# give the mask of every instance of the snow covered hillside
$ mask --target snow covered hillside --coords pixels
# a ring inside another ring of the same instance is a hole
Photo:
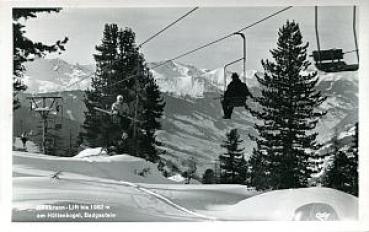
[[[357,220],[357,198],[336,190],[321,188],[312,188],[274,191],[265,193],[256,192],[241,185],[190,185],[176,184],[160,175],[156,170],[155,165],[127,155],[119,155],[112,157],[104,155],[91,155],[90,151],[85,152],[76,157],[64,158],[47,156],[29,152],[13,151],[13,221],[192,221],[227,220]],[[145,177],[135,171],[149,166],[150,171]]]
[[[288,220],[317,221],[358,220],[358,201],[356,197],[350,195],[333,189],[325,188],[302,188],[300,189],[276,190],[248,198],[237,203],[229,207],[223,211],[214,211],[211,215],[216,217],[219,214],[227,219],[234,220],[258,220]]]
[[[61,176],[85,176],[97,178],[105,178],[140,183],[161,183],[166,184],[175,183],[162,176],[158,170],[156,165],[143,159],[122,154],[114,156],[100,155],[95,156],[91,155],[85,156],[81,155],[73,157],[61,157],[49,156],[37,153],[18,152],[14,150],[13,155],[13,177],[31,177],[47,176],[51,177],[54,173],[61,172]]]

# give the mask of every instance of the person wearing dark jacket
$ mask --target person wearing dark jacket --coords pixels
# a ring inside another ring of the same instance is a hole
[[[234,106],[242,106],[247,107],[246,104],[246,98],[248,97],[252,97],[252,96],[248,89],[246,84],[241,81],[237,73],[233,73],[231,77],[233,79],[232,80],[229,85],[228,85],[224,95],[224,99],[221,101],[224,113],[223,119],[230,119],[233,111]]]
[[[27,148],[26,144],[28,140],[28,137],[27,132],[23,132],[21,135],[21,140],[23,145],[23,149],[26,150],[27,150]]]

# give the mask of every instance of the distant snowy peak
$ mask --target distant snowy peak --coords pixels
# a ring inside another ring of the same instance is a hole
[[[222,90],[224,89],[224,85],[228,85],[230,83],[231,79],[232,72],[228,71],[227,70],[225,74],[223,68],[220,68],[208,71],[202,75],[202,79],[203,78],[211,84],[215,86],[219,89]],[[256,70],[246,70],[246,83],[249,87],[253,87],[257,86],[257,82],[256,79],[255,74],[261,74]],[[242,74],[240,74],[240,78],[243,82],[244,80]]]
[[[204,72],[191,65],[186,65],[171,61],[166,63],[159,67],[151,70],[152,73],[161,91],[164,92],[173,94],[176,96],[181,96],[202,97],[204,90],[204,84],[197,77],[203,74]],[[162,63],[152,63],[148,66],[153,67]]]
[[[28,86],[27,92],[34,92],[38,93],[49,92],[65,91],[70,90],[85,89],[90,86],[91,76],[93,75],[94,71],[91,66],[87,65],[80,65],[78,64],[72,65],[61,59],[36,59],[35,61],[25,64],[26,71],[24,77],[25,84]]]
[[[149,66],[152,67],[162,64],[162,65],[154,69],[150,69],[153,75],[162,92],[170,93],[176,96],[186,96],[198,98],[204,96],[204,93],[211,92],[218,92],[223,90],[225,84],[228,85],[231,79],[231,74],[230,70],[225,73],[223,68],[219,68],[212,70],[195,68],[195,66],[178,63],[178,62],[171,61],[166,63],[150,63]],[[258,72],[255,70],[246,70],[246,82],[250,88],[258,85],[255,76]],[[240,78],[243,79],[242,75]],[[226,79],[224,78],[226,74]]]
[[[150,68],[152,68],[156,66],[159,66],[153,69],[155,70],[155,71],[169,77],[184,76],[193,76],[193,77],[202,75],[206,71],[199,69],[193,65],[187,64],[183,64],[178,62],[170,61],[164,61],[162,62],[153,62],[148,64]]]
[[[208,93],[219,92],[223,91],[225,86],[229,84],[232,72],[228,70],[225,74],[223,67],[217,68],[212,70],[195,67],[197,66],[171,61],[147,63],[150,68],[157,67],[151,70],[154,77],[162,92],[168,93],[178,97],[186,97],[201,98]],[[70,64],[62,59],[37,59],[26,64],[26,70],[24,80],[28,87],[27,92],[49,92],[79,90],[84,90],[91,86],[91,78],[94,74],[95,69],[93,65]],[[357,72],[323,73],[319,72],[321,89],[331,95],[335,95],[334,92],[341,92],[353,90],[356,91],[358,84],[358,77]],[[246,70],[246,83],[249,88],[258,87],[259,85],[256,79],[256,75],[263,76],[262,72],[255,70]],[[244,79],[241,74],[240,79]],[[333,100],[331,103],[336,104]]]

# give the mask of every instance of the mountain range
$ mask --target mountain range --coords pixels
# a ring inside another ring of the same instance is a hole
[[[192,65],[188,65],[175,62],[169,62],[151,71],[153,74],[166,102],[165,112],[162,121],[162,130],[158,132],[157,138],[163,143],[164,157],[180,165],[192,156],[198,161],[200,171],[208,167],[213,167],[219,154],[223,152],[220,145],[225,138],[225,133],[234,128],[238,128],[242,138],[246,156],[250,155],[255,144],[247,136],[254,133],[253,126],[256,121],[245,109],[237,108],[231,120],[222,120],[222,111],[219,99],[224,87],[224,78],[223,67],[212,70],[200,69]],[[14,133],[18,134],[25,130],[35,130],[39,121],[35,120],[38,115],[29,112],[29,103],[26,99],[27,96],[49,94],[63,97],[63,113],[61,117],[65,125],[65,133],[72,131],[74,141],[84,119],[85,106],[83,102],[84,94],[83,90],[87,89],[90,85],[91,78],[94,74],[94,65],[88,65],[70,64],[60,59],[39,59],[26,65],[25,82],[28,86],[27,91],[19,95],[23,107],[14,113]],[[321,120],[316,129],[319,133],[318,140],[322,143],[328,143],[336,131],[343,138],[351,131],[354,123],[358,121],[358,72],[341,72],[339,73],[319,73],[320,79],[317,87],[328,99],[321,107],[329,113]],[[257,73],[263,75],[261,71],[249,69],[246,73],[246,82],[251,92],[257,95],[260,90],[254,74]],[[149,66],[154,66],[159,63],[150,63]],[[231,73],[227,72],[227,77]]]

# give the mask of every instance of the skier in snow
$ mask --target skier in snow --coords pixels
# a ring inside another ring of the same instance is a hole
[[[252,96],[248,89],[246,84],[241,81],[237,73],[233,73],[231,77],[233,79],[227,87],[227,90],[225,91],[224,98],[221,102],[223,108],[224,114],[223,118],[226,119],[230,119],[234,108],[236,103],[237,104],[243,104],[247,109],[246,102],[245,104],[247,96],[248,97],[252,97]]]

